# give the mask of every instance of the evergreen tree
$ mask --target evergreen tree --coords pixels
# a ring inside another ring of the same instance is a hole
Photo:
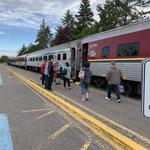
[[[106,0],[106,1],[103,7],[100,3],[97,7],[97,10],[99,14],[100,20],[100,30],[103,31],[115,28],[118,26],[126,25],[136,21],[139,19],[139,14],[137,10],[137,6],[139,5],[139,0]]]
[[[7,62],[7,61],[9,57],[5,55],[4,55],[0,57],[0,63],[2,63]]]
[[[86,28],[91,26],[94,20],[93,17],[93,13],[90,7],[90,3],[89,0],[81,0],[80,9],[79,7],[78,15],[75,15],[77,20],[76,25],[76,31],[77,35],[79,33]]]
[[[94,23],[94,24],[89,27],[86,28],[81,31],[78,35],[79,37],[83,38],[90,35],[95,34],[99,32],[99,28],[100,28],[99,24],[96,20]]]
[[[52,36],[49,26],[47,26],[45,25],[45,21],[43,18],[43,21],[40,27],[40,30],[38,31],[37,38],[35,42],[39,43],[37,45],[37,50],[44,49],[44,48],[48,48],[50,45],[50,43]]]
[[[53,45],[56,45],[65,43],[69,41],[70,39],[69,40],[70,37],[69,36],[70,32],[67,26],[66,27],[58,26],[56,30],[56,34],[55,38],[53,42]]]
[[[75,35],[74,37],[75,31],[75,23],[74,18],[70,11],[71,10],[67,10],[65,14],[61,20],[62,24],[64,29],[63,30],[68,32],[64,32],[64,35],[67,35],[65,37],[68,39],[64,40],[68,42],[74,40]]]
[[[62,23],[64,27],[65,26],[69,27],[74,28],[75,23],[74,18],[70,11],[71,10],[67,10],[65,14],[61,20]]]
[[[30,43],[26,49],[24,53],[25,54],[30,53],[36,51],[37,51],[38,48],[36,47],[39,45],[35,45],[31,43]]]
[[[22,47],[19,51],[18,54],[18,56],[25,54],[26,49],[27,49],[24,43]]]

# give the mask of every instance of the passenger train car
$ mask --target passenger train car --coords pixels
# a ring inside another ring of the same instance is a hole
[[[79,72],[80,68],[80,40],[76,40],[63,44],[59,45],[49,48],[33,52],[34,53],[25,54],[27,55],[18,56],[15,58],[13,58],[9,59],[8,64],[19,67],[27,68],[27,69],[35,71],[40,71],[40,70],[42,63],[47,60],[48,61],[50,60],[54,62],[52,63],[58,62],[59,66],[63,68],[66,62],[70,62],[68,63],[72,66],[71,67],[72,78],[76,78],[77,72]]]
[[[115,60],[117,64],[117,65],[122,71],[124,75],[124,81],[122,82],[124,86],[126,94],[136,93],[137,94],[141,94],[141,62],[144,58],[149,57],[150,57],[150,20],[145,20],[147,21],[132,24],[127,26],[120,27],[115,29],[100,33],[82,39],[82,59],[83,61],[87,61],[87,60],[91,62],[91,67],[93,74],[93,78],[95,82],[96,85],[101,87],[105,85],[106,85],[105,74],[108,69],[110,65],[110,61]]]
[[[26,54],[24,55],[23,55],[15,57],[9,58],[8,62],[7,62],[9,65],[16,66],[23,68],[26,68],[27,64],[26,66],[27,61],[26,57],[27,59],[27,54]]]
[[[10,64],[18,66],[22,66],[26,68],[35,70],[39,70],[44,60],[48,60],[52,59],[54,62],[58,62],[63,67],[65,62],[69,62],[71,66],[72,72],[72,77],[75,78],[77,77],[78,73],[84,62],[90,61],[91,65],[91,69],[93,73],[92,82],[98,87],[105,87],[106,83],[105,75],[110,66],[110,61],[114,60],[123,73],[124,77],[122,83],[125,89],[125,93],[128,94],[135,93],[141,95],[141,61],[145,58],[150,56],[150,20],[144,20],[146,21],[131,24],[126,26],[121,27],[107,31],[92,35],[79,40],[73,41],[46,49],[38,51],[25,55],[20,56],[10,60]]]

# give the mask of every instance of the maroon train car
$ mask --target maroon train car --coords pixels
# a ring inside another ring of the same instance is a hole
[[[126,94],[130,94],[132,93],[140,95],[141,93],[141,62],[144,58],[149,57],[150,57],[150,20],[144,20],[146,21],[136,23],[110,30],[105,32],[92,35],[82,39],[82,62],[87,61],[87,60],[91,62],[91,67],[93,74],[93,82],[99,87],[105,86],[106,84],[105,75],[110,65],[110,61],[114,60],[115,62],[116,60],[117,65],[122,71],[124,75],[124,79],[122,83],[124,84],[125,92]]]

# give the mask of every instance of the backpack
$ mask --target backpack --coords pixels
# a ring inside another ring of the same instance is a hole
[[[65,68],[64,70],[63,68],[62,75],[66,75],[67,73],[67,69]]]
[[[82,68],[79,73],[78,77],[81,79],[85,79],[85,73],[83,68]]]

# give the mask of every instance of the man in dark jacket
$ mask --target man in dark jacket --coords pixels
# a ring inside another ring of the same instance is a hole
[[[53,76],[53,63],[50,61],[46,63],[45,70],[45,88],[49,90],[52,90],[51,86],[52,88]]]
[[[53,64],[50,60],[48,67],[48,89],[51,90],[52,90],[52,85],[54,72],[53,65]]]
[[[113,88],[114,88],[116,95],[118,104],[119,102],[120,104],[120,95],[119,86],[120,82],[123,77],[122,72],[121,73],[120,69],[118,69],[115,62],[113,60],[111,63],[111,66],[106,75],[106,78],[108,82],[108,90],[107,97],[104,98],[107,100],[111,100],[111,93]]]

